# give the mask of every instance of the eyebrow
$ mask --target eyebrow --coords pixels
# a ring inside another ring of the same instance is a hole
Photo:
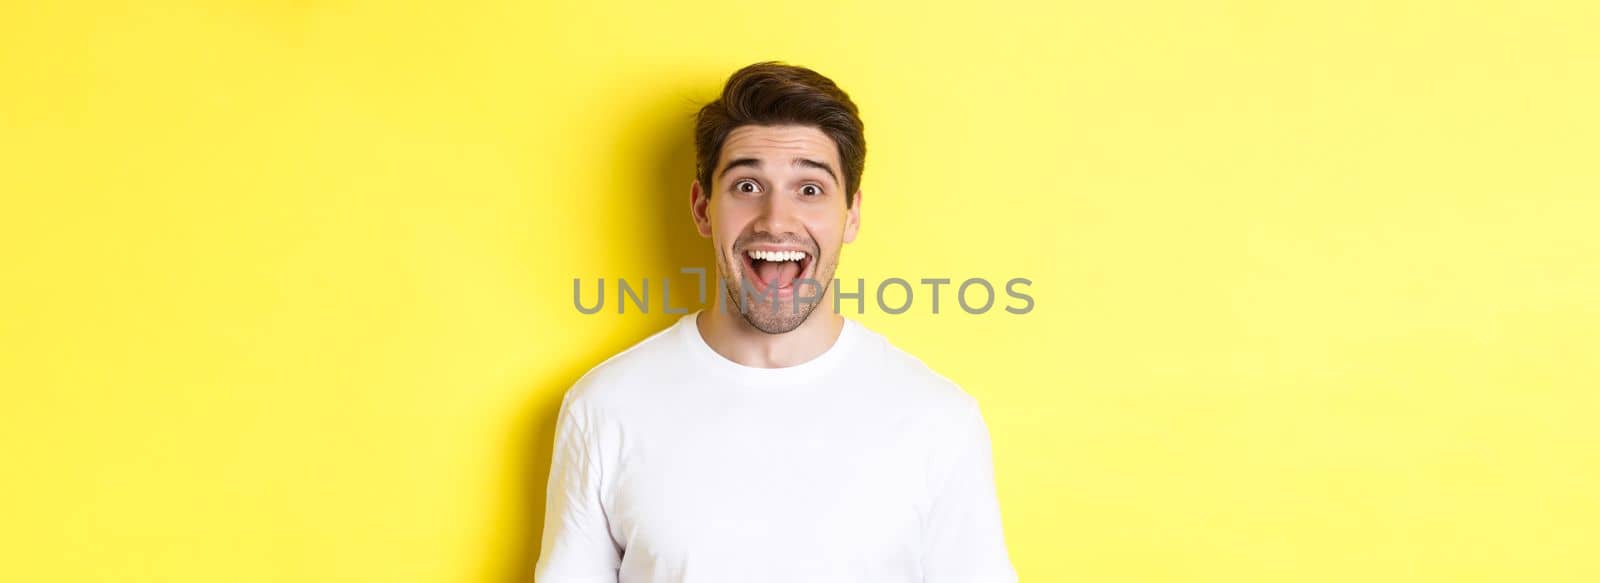
[[[837,185],[839,181],[837,175],[833,168],[825,162],[804,158],[796,158],[792,160],[792,165],[819,169],[826,171]],[[734,168],[741,167],[749,167],[758,169],[763,165],[760,159],[752,158],[738,158],[729,162],[720,175],[725,175]]]

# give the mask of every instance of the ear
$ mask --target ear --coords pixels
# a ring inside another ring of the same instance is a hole
[[[860,220],[860,211],[862,203],[862,192],[858,189],[853,196],[853,201],[851,206],[847,211],[846,223],[843,235],[843,242],[850,243],[855,240],[859,228]]]
[[[693,180],[691,187],[691,213],[698,232],[701,236],[707,238],[711,237],[711,229],[709,215],[709,195],[703,189],[698,180]]]

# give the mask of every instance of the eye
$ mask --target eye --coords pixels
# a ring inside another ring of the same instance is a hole
[[[733,186],[735,191],[743,193],[755,193],[760,192],[760,186],[752,180],[746,179],[741,179],[733,184]]]
[[[805,184],[800,190],[801,194],[808,196],[819,196],[824,193],[821,188],[814,184]]]

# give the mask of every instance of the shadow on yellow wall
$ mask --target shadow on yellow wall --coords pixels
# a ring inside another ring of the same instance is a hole
[[[654,287],[660,274],[672,276],[674,292],[673,306],[695,310],[695,279],[678,273],[679,268],[698,267],[707,269],[708,287],[715,278],[710,242],[696,233],[690,216],[690,186],[695,177],[695,153],[693,139],[693,108],[685,115],[682,99],[667,99],[634,115],[638,121],[617,142],[622,145],[612,156],[616,172],[634,175],[625,182],[642,186],[624,191],[631,199],[618,206],[642,217],[649,232],[628,234],[630,239],[661,242],[641,251],[651,268],[648,273],[606,275],[610,287],[618,276],[636,280],[650,275]],[[535,396],[518,425],[528,431],[516,438],[524,448],[518,458],[526,461],[517,475],[520,491],[528,493],[512,511],[523,518],[513,536],[518,552],[512,552],[504,569],[506,583],[528,583],[538,558],[544,519],[544,495],[551,459],[555,423],[562,394],[590,368],[659,330],[670,317],[660,313],[660,304],[650,305],[652,317],[627,317],[596,319],[619,326],[621,341],[587,349],[585,358],[562,364],[562,370],[535,384],[528,393]],[[609,265],[627,264],[640,258],[633,248],[587,241],[572,241],[576,245],[598,245],[614,253]],[[581,231],[600,237],[616,228],[610,221],[601,221]],[[616,292],[608,286],[605,313],[615,309]],[[641,155],[628,148],[631,144],[648,144],[651,149]],[[661,92],[670,96],[690,93],[686,90]],[[708,288],[707,302],[715,297],[715,289]]]

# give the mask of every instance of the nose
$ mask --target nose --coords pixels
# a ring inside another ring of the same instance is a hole
[[[782,238],[786,235],[798,233],[799,222],[796,213],[795,203],[789,197],[779,193],[772,193],[762,198],[760,213],[752,226],[756,232],[764,232]]]

